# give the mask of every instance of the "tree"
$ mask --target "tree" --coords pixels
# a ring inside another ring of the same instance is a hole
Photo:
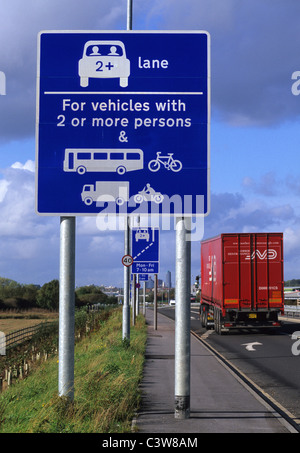
[[[57,310],[59,306],[59,281],[56,279],[44,284],[38,292],[37,295],[37,303],[41,308],[45,308],[53,310]]]
[[[36,304],[36,300],[37,294],[40,288],[39,286],[32,284],[26,284],[28,285],[23,285],[23,290],[22,297],[26,300],[33,306],[37,305]]]
[[[292,280],[288,280],[284,282],[284,285],[289,287],[289,286],[291,287],[296,286],[300,286],[300,279],[290,279]]]
[[[15,281],[7,278],[0,277],[0,298],[6,299],[5,298],[17,297],[21,297],[22,295],[22,285],[21,285]]]
[[[116,297],[110,295],[110,297],[103,293],[101,287],[94,285],[86,285],[88,286],[83,286],[76,289],[76,305],[81,306],[98,303],[105,304],[117,304],[118,301]]]

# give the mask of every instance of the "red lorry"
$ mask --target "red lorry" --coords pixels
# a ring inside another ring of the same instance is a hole
[[[277,316],[284,313],[283,251],[283,233],[240,233],[238,234],[222,234],[216,237],[202,241],[201,246],[201,289],[200,318],[203,328],[214,328],[219,335],[234,328],[265,327],[277,327],[281,325]]]

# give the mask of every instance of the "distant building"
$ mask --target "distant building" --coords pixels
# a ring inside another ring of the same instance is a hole
[[[153,289],[154,287],[154,279],[153,281],[150,275],[148,281],[146,281],[146,289]]]
[[[163,282],[164,284],[163,280],[159,279],[158,278],[157,283],[158,287],[161,288],[163,287]]]
[[[166,286],[167,288],[171,288],[172,287],[171,276],[171,272],[169,271],[167,271],[166,276],[166,282],[165,280]]]

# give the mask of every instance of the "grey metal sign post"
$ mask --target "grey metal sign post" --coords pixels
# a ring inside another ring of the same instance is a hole
[[[129,300],[130,296],[130,267],[124,265],[124,292],[123,309],[122,332],[122,339],[125,340],[130,341],[130,304]],[[124,249],[125,255],[130,255],[130,231],[128,223],[130,218],[127,216],[125,218],[124,233],[125,231],[124,238]]]
[[[154,277],[154,330],[157,330],[157,274],[155,274]]]
[[[132,322],[133,326],[135,325],[136,321],[136,274],[133,274],[132,284],[131,288],[132,300]]]
[[[140,284],[139,283],[139,274],[137,274],[136,277],[136,290],[135,288],[136,292],[136,316],[140,315],[139,314],[139,294],[140,296],[139,288]]]
[[[143,315],[146,316],[146,281],[143,281]]]
[[[190,231],[191,222],[191,218],[176,218],[176,294],[175,317],[175,418],[180,419],[185,419],[189,418],[190,412],[190,293],[191,271],[191,242],[187,240],[187,236]]]
[[[75,340],[74,336],[75,326],[75,225],[76,217],[60,217],[60,276],[59,299],[59,374],[58,378],[59,390],[59,396],[63,396],[73,400],[74,396],[74,344]]]
[[[130,301],[129,303],[130,295],[130,281],[131,271],[130,267],[124,266],[124,297],[123,308],[122,331],[122,338],[130,342]],[[129,228],[130,217],[125,215],[124,219],[125,223],[124,227],[125,233],[124,250],[126,255],[130,255],[130,226]],[[132,0],[127,0],[127,30],[132,30]]]

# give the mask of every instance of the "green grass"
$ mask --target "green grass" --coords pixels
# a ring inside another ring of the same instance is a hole
[[[58,397],[57,389],[58,385],[58,369],[57,356],[38,366],[25,380],[17,382],[14,386],[0,394],[0,433],[119,433],[130,432],[132,419],[139,405],[140,398],[139,385],[143,371],[145,347],[147,334],[145,321],[143,316],[137,316],[136,325],[130,330],[130,343],[122,341],[122,310],[115,310],[107,321],[101,323],[101,328],[75,345],[75,378],[74,385],[75,391],[74,402],[70,404],[68,400]]]

